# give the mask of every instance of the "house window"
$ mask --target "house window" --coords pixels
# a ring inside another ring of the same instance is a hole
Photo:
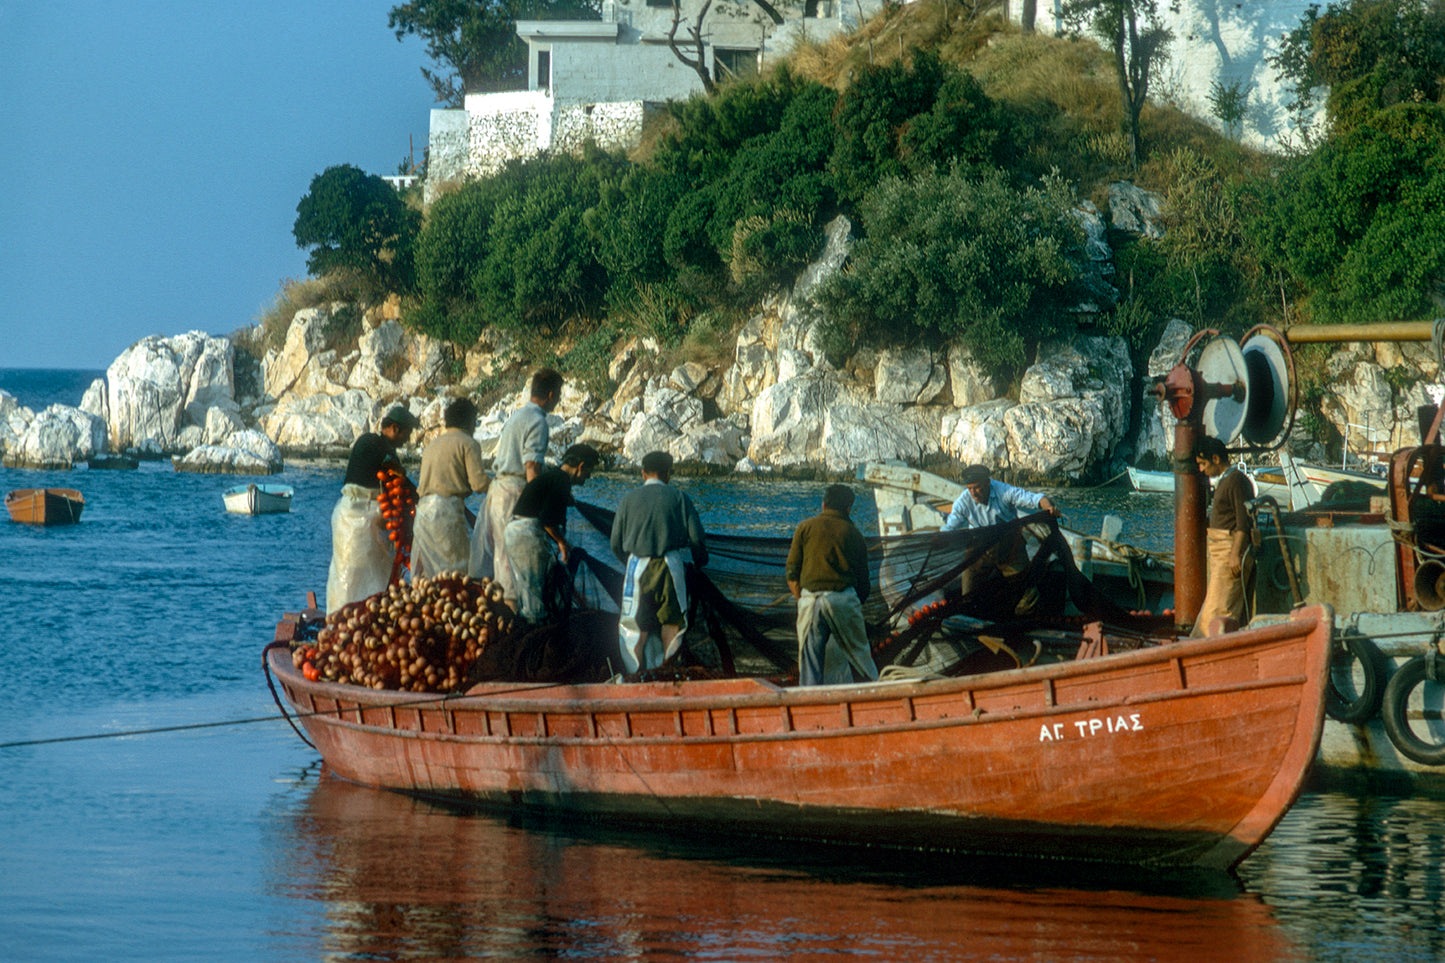
[[[536,88],[542,90],[550,90],[551,85],[550,70],[550,51],[544,50],[538,52],[537,57]]]
[[[646,6],[651,7],[662,7],[669,8],[673,6],[673,0],[646,0]]]
[[[758,74],[757,49],[740,49],[714,48],[714,79],[720,81],[726,79],[748,77]]]

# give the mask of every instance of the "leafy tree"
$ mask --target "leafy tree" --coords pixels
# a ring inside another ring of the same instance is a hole
[[[1113,55],[1124,114],[1124,133],[1129,142],[1131,167],[1138,168],[1140,154],[1140,117],[1149,92],[1151,77],[1167,54],[1173,33],[1159,24],[1159,0],[1063,0],[1063,19],[1075,27],[1083,26],[1103,40]]]
[[[1445,108],[1432,104],[1405,103],[1374,113],[1359,125],[1330,139],[1318,151],[1287,166],[1275,180],[1257,183],[1245,197],[1249,202],[1249,237],[1256,245],[1261,262],[1286,274],[1308,292],[1311,314],[1320,321],[1358,322],[1420,317],[1429,314],[1445,280]]]
[[[833,277],[819,295],[824,308],[844,330],[833,338],[835,345],[959,339],[986,366],[1001,370],[1021,366],[1037,341],[1070,329],[1078,275],[1074,260],[1084,244],[1081,229],[1069,212],[1074,202],[1071,191],[1057,178],[1048,178],[1042,187],[1016,192],[998,171],[970,176],[929,172],[910,179],[888,178],[867,194],[861,210],[867,236],[854,247],[852,269]]]
[[[1294,89],[1293,109],[1303,114],[1312,107],[1315,88],[1328,87],[1327,114],[1336,130],[1345,130],[1363,121],[1370,112],[1401,103],[1439,102],[1445,90],[1445,4],[1440,0],[1347,0],[1329,5],[1322,14],[1316,5],[1308,8],[1297,27],[1284,36],[1279,52],[1271,61],[1282,79],[1292,82]]]
[[[422,74],[435,93],[437,101],[452,107],[461,107],[466,93],[525,88],[527,75],[527,46],[515,32],[516,19],[597,19],[599,6],[596,0],[412,0],[391,9],[387,22],[399,41],[412,34],[426,41],[427,53],[438,69],[422,68]]]
[[[408,291],[415,283],[413,251],[420,215],[405,204],[394,188],[379,176],[370,175],[351,165],[333,166],[313,178],[308,193],[299,201],[293,231],[298,247],[310,249],[306,268],[313,277],[340,270],[352,270],[375,284],[380,291]]]
[[[485,326],[549,328],[570,315],[598,313],[607,289],[607,275],[587,226],[588,213],[626,172],[625,160],[595,151],[582,159],[561,155],[543,155],[524,161],[512,161],[494,177],[480,179],[436,200],[418,240],[418,298],[408,320],[426,332],[461,344],[473,342]]]

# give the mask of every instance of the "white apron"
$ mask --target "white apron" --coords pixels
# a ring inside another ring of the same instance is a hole
[[[625,674],[631,674],[659,666],[679,650],[687,627],[686,614],[689,607],[684,564],[691,557],[690,548],[669,550],[663,557],[672,579],[675,593],[683,614],[681,629],[665,648],[660,635],[651,632],[645,633],[639,628],[637,621],[640,601],[636,582],[651,561],[650,557],[629,556],[625,572],[619,624],[619,639]]]

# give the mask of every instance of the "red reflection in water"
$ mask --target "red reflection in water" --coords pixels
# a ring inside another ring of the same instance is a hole
[[[910,864],[910,856],[893,856],[885,871],[847,864],[835,856],[750,849],[690,849],[632,837],[620,842],[583,829],[578,835],[513,827],[494,817],[462,815],[391,793],[365,789],[322,776],[284,841],[289,851],[274,854],[278,889],[293,898],[317,900],[315,938],[328,958],[382,959],[791,960],[849,960],[1188,961],[1276,961],[1301,959],[1264,905],[1221,876],[1219,891],[1198,895],[1198,885],[1153,887],[1152,893],[1123,887],[1066,888],[1071,871],[1060,867],[1057,880],[1041,881],[1037,865],[1026,880],[1004,866],[981,873],[965,859]]]

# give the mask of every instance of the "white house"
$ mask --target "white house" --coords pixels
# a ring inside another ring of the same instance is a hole
[[[443,183],[493,173],[509,158],[551,148],[574,151],[590,138],[605,148],[625,148],[637,144],[646,112],[669,100],[685,98],[704,89],[696,71],[680,61],[667,44],[674,17],[671,0],[604,0],[601,21],[518,21],[516,30],[528,47],[528,90],[466,96],[463,109],[438,109],[431,112],[426,202]],[[713,0],[703,25],[703,65],[713,79],[750,74],[803,39],[818,40],[852,28],[881,8],[882,0],[784,0],[776,5],[765,0]],[[677,41],[687,55],[697,57],[688,31],[704,0],[683,0]]]

